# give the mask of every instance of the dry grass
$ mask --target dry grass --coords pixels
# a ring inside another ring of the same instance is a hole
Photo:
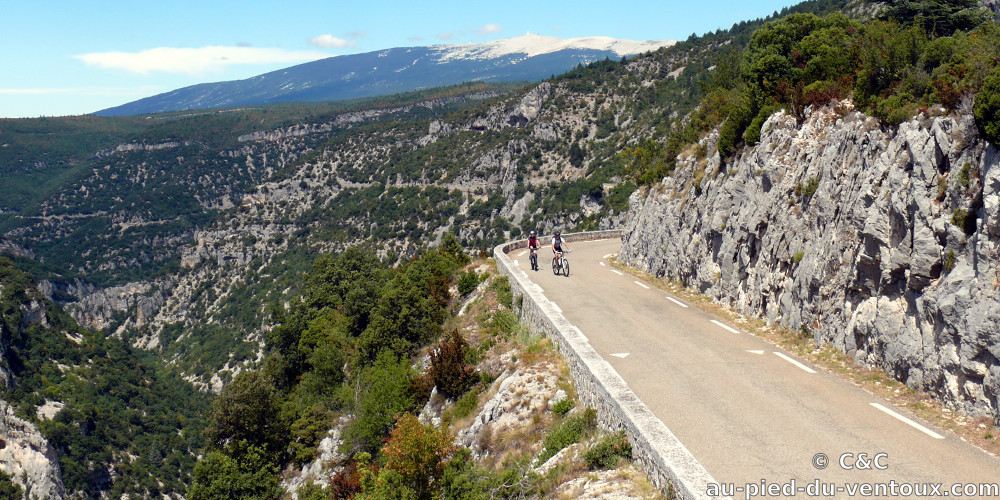
[[[881,369],[873,369],[855,364],[852,358],[828,344],[817,347],[812,338],[778,325],[768,325],[763,319],[746,317],[713,301],[708,297],[685,287],[681,283],[638,270],[612,258],[608,261],[616,268],[687,301],[690,305],[737,325],[748,333],[788,350],[818,366],[899,407],[903,407],[931,423],[954,434],[961,439],[996,457],[1000,457],[1000,431],[988,417],[972,419],[950,409],[929,394],[913,389],[894,379]]]

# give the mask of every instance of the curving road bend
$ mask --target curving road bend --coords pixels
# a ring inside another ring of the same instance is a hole
[[[656,288],[650,287],[612,269],[605,259],[620,250],[619,239],[570,243],[571,277],[553,276],[550,249],[539,251],[539,272],[531,272],[526,249],[515,250],[509,255],[586,336],[593,347],[613,366],[637,395],[651,409],[720,483],[733,483],[744,487],[730,494],[739,499],[762,481],[787,485],[793,478],[797,489],[820,481],[841,487],[826,498],[850,498],[850,488],[863,483],[941,483],[943,491],[958,483],[1000,483],[1000,461],[902,410],[762,340],[742,332]],[[814,457],[821,453],[828,457],[826,468],[814,467]],[[795,496],[808,497],[802,490]]]

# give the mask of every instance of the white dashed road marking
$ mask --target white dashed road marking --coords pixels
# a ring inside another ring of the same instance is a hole
[[[671,297],[667,296],[666,298],[681,307],[686,308],[689,306],[687,305],[682,302]]]
[[[645,289],[650,289],[650,287],[638,281],[634,281],[634,283]]]
[[[895,412],[878,403],[869,403],[874,407],[907,424],[935,439],[943,439],[945,437],[915,422],[914,421]]]
[[[723,323],[716,320],[711,320],[711,322],[733,333],[739,333],[739,331]]]
[[[782,353],[778,352],[773,353],[778,356],[808,373],[813,374],[817,373],[816,371],[803,364],[796,360]]]
[[[764,350],[747,350],[745,351],[751,353],[755,354],[762,355],[764,354]]]
[[[612,272],[621,276],[623,276],[625,275],[621,272],[616,270],[612,270]]]
[[[630,354],[628,353],[612,353],[609,355],[614,356],[620,358],[624,358],[628,356]]]
[[[598,263],[602,266],[606,266],[605,262],[601,261]]]

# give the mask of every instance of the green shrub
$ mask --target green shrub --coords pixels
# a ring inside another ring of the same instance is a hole
[[[632,450],[631,445],[623,430],[617,433],[607,436],[585,452],[584,459],[587,465],[591,470],[598,469],[605,469],[617,466],[620,460],[630,460],[632,455]]]
[[[943,266],[946,272],[950,272],[954,267],[956,263],[957,258],[954,250],[949,250],[943,261]]]
[[[460,294],[464,296],[474,291],[480,282],[480,278],[474,269],[464,273],[458,278],[457,285]]]
[[[769,105],[761,108],[750,124],[747,128],[745,134],[745,141],[748,146],[755,146],[760,140],[763,125],[770,116],[782,108],[780,105]]]
[[[956,208],[953,212],[951,219],[951,223],[957,227],[963,230],[966,234],[970,235],[974,233],[976,229],[976,220],[975,215],[971,213],[967,210],[962,208]]]
[[[563,416],[567,414],[575,405],[573,401],[568,398],[566,398],[559,401],[553,405],[553,411],[556,415]]]
[[[796,264],[800,263],[801,261],[804,257],[804,252],[801,251],[797,252],[793,255],[793,262]]]
[[[0,471],[0,498],[19,499],[25,495],[22,487],[12,481],[11,476],[6,473],[7,472]]]
[[[984,81],[976,96],[973,111],[976,122],[980,135],[995,145],[1000,143],[1000,66],[996,66],[990,72]]]
[[[475,390],[470,390],[463,395],[455,402],[452,415],[453,419],[462,419],[472,414],[472,412],[478,407],[478,399],[479,393]]]
[[[510,283],[507,277],[503,276],[498,278],[490,285],[490,289],[494,291],[496,294],[498,302],[502,304],[508,308],[512,308],[513,304],[513,295]]]
[[[409,365],[405,359],[397,359],[391,351],[387,350],[381,352],[373,365],[363,370],[358,381],[358,387],[362,388],[355,409],[356,417],[344,431],[345,449],[375,451],[392,429],[396,415],[411,410],[414,405],[412,382]]]
[[[264,449],[242,442],[228,444],[225,451],[210,451],[194,468],[193,479],[186,498],[193,500],[223,500],[235,498],[266,500],[279,497],[282,491],[279,481],[279,467],[272,462],[273,458]]]
[[[596,411],[589,407],[584,412],[566,417],[555,429],[548,434],[543,443],[543,448],[537,459],[537,464],[541,464],[566,447],[581,440],[585,435],[596,427]]]

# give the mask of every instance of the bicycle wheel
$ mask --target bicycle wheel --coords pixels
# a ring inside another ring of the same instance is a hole
[[[562,268],[563,276],[568,277],[570,273],[569,263],[567,259],[563,257]]]
[[[556,258],[555,256],[552,261],[552,269],[554,274],[558,276],[560,272],[560,269],[557,256]]]

